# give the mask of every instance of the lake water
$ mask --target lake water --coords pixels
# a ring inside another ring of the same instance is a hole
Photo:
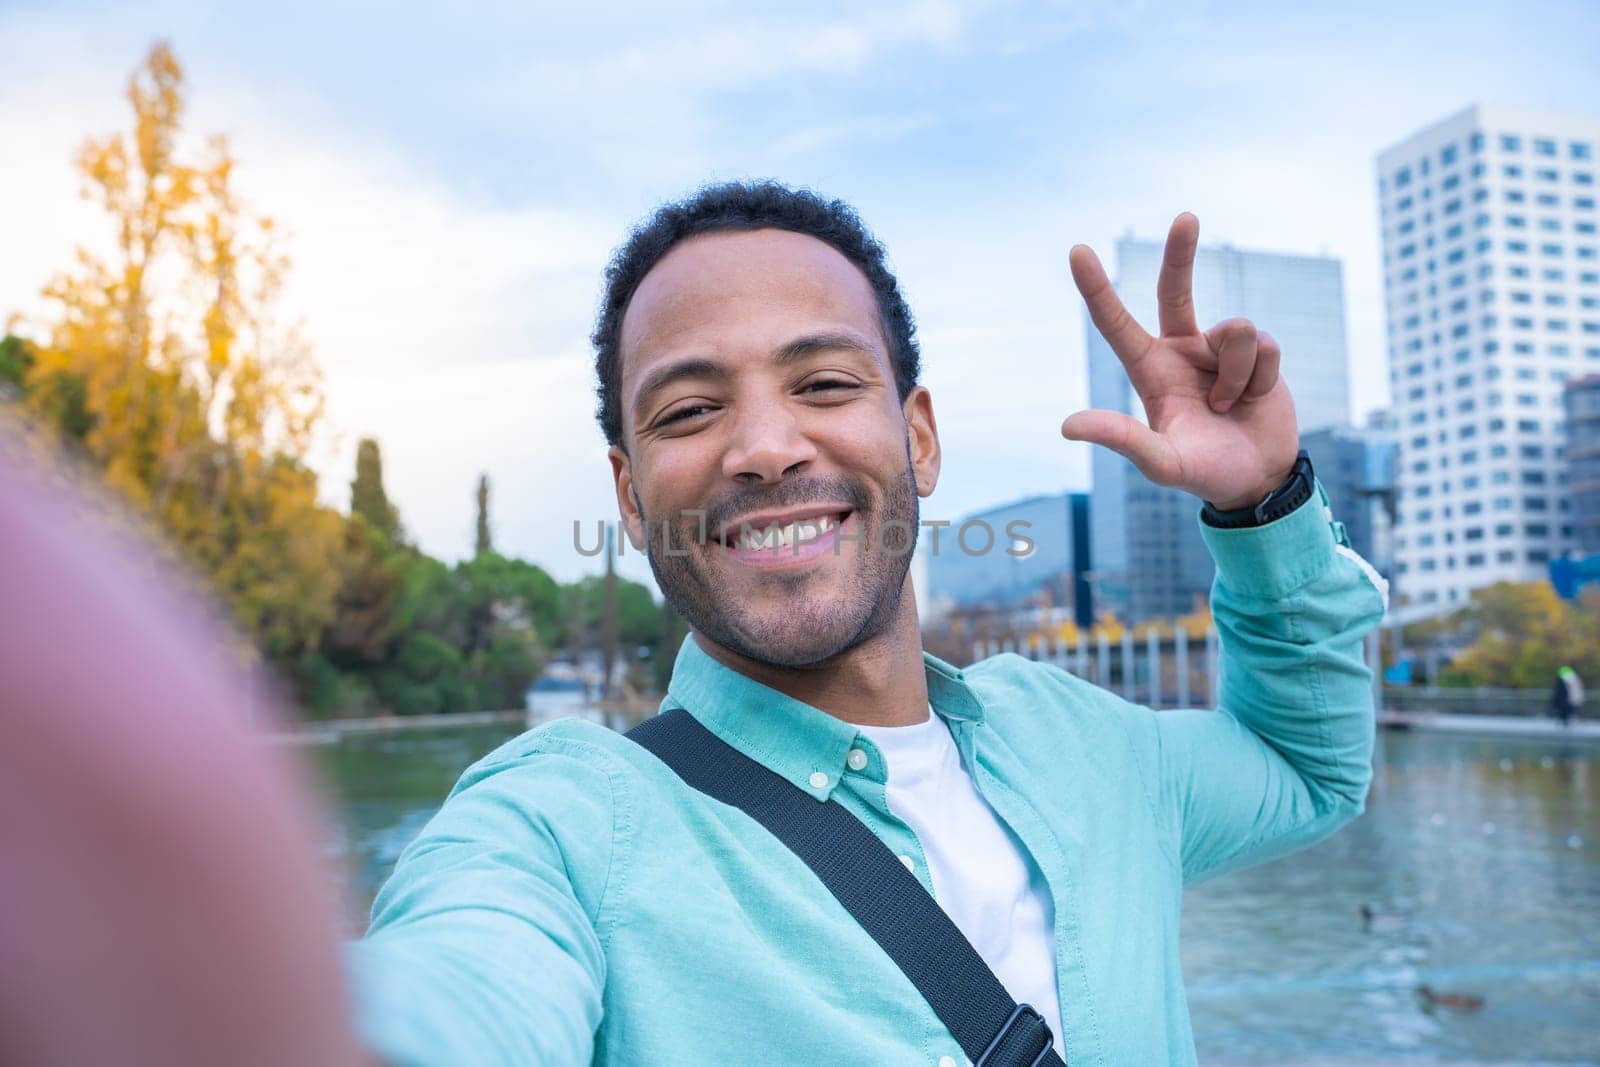
[[[1312,850],[1192,888],[1185,894],[1183,959],[1197,1044],[1204,1063],[1512,1061],[1600,1064],[1600,743],[1474,738],[1448,734],[1384,733],[1366,816]],[[477,728],[349,740],[319,753],[344,817],[329,846],[346,860],[358,905],[364,905],[465,766],[509,735],[503,728]],[[1428,1001],[1420,985],[1445,996],[1482,998],[1476,1010]]]

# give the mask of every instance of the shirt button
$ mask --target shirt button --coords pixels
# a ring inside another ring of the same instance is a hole
[[[956,1063],[955,1059],[947,1055],[941,1057],[938,1062],[938,1067],[956,1067]]]
[[[828,776],[824,772],[818,771],[811,774],[809,780],[810,784],[813,788],[820,789],[825,788],[828,784]]]
[[[868,764],[869,758],[866,752],[859,748],[852,748],[847,755],[847,764],[853,770],[859,771],[865,768]]]
[[[915,862],[911,856],[904,854],[899,854],[898,858],[908,871],[915,873]]]

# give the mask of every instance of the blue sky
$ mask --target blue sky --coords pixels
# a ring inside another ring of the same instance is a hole
[[[470,550],[476,473],[491,474],[499,545],[570,579],[593,564],[571,551],[571,521],[615,514],[604,450],[592,423],[587,335],[605,257],[637,216],[708,179],[772,175],[852,200],[885,241],[917,314],[945,452],[945,475],[924,514],[951,517],[1026,494],[1087,486],[1087,450],[1058,437],[1061,418],[1085,404],[1083,313],[1066,268],[1067,247],[1082,240],[1106,254],[1119,233],[1158,238],[1179,209],[1198,213],[1204,239],[1253,248],[1338,255],[1344,262],[1354,398],[1358,414],[1387,400],[1373,160],[1379,150],[1476,101],[1600,112],[1600,7],[1594,3],[1440,4],[977,3],[474,5],[445,14],[381,5],[15,2],[0,4],[8,71],[0,87],[0,312],[38,313],[37,289],[81,241],[95,242],[94,218],[74,198],[68,159],[83,135],[125,125],[120,86],[153,38],[169,38],[191,78],[193,130],[231,134],[247,194],[291,228],[296,268],[289,299],[324,367],[334,436],[319,459],[326,496],[342,500],[357,436],[378,435],[404,519],[427,550],[451,558]]]

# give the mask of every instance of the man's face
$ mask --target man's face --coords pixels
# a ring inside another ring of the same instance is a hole
[[[917,496],[932,492],[939,466],[937,436],[927,392],[919,387],[900,403],[874,293],[864,275],[837,250],[809,236],[771,229],[703,235],[680,243],[644,277],[622,322],[620,397],[625,447],[610,450],[620,508],[635,546],[648,545],[650,563],[665,596],[703,636],[758,662],[789,668],[820,664],[885,629],[898,611],[918,522]]]

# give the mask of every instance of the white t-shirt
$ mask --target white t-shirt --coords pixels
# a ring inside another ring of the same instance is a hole
[[[1018,1003],[1030,1003],[1050,1025],[1057,1052],[1063,1054],[1055,956],[1053,901],[1041,871],[977,789],[945,722],[931,711],[927,722],[899,727],[861,726],[857,728],[883,752],[887,770],[887,800],[890,810],[915,832],[926,858],[937,901]]]

